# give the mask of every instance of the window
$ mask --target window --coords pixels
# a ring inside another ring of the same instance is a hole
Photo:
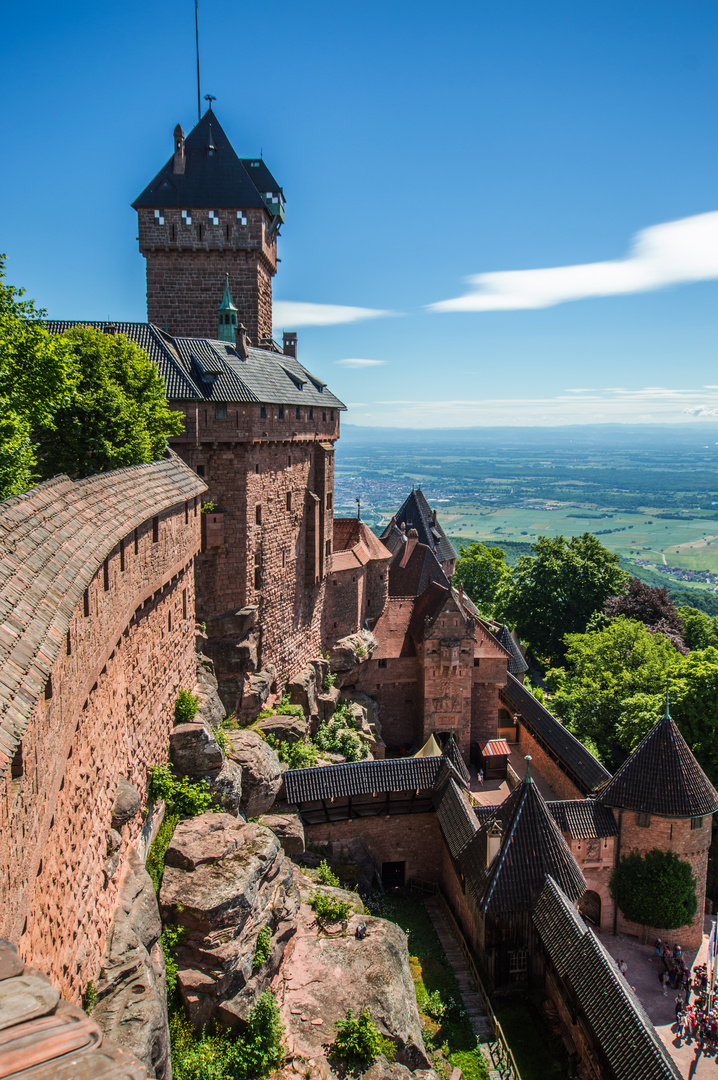
[[[327,418],[327,415],[326,410],[323,410],[322,414],[322,418],[323,422],[326,422]]]
[[[182,224],[187,225],[191,225],[192,223],[191,211],[187,210],[182,210],[181,214],[182,218]]]
[[[278,412],[278,416],[279,420],[284,420],[284,405],[279,405]]]
[[[256,566],[254,570],[254,589],[257,591],[261,589],[261,566]]]
[[[314,413],[313,407],[310,407],[309,412],[309,420],[313,420],[314,418],[313,412]]]
[[[651,815],[647,813],[636,813],[636,824],[637,826],[646,828],[650,826],[651,820]]]
[[[68,629],[66,639],[66,652],[69,657],[72,653],[72,646],[71,633]]]
[[[260,468],[259,463],[256,463],[255,466],[255,474],[259,474],[260,470]]]
[[[22,743],[20,743],[17,748],[13,757],[11,767],[11,780],[17,780],[22,778],[24,772],[23,751]]]
[[[387,666],[387,660],[385,659],[379,659],[377,663],[379,668],[386,668]]]
[[[292,463],[292,459],[291,455],[288,455],[288,459],[287,461],[288,467],[291,467]]]
[[[479,667],[480,665],[480,659],[476,656],[473,661],[473,666],[475,667]]]
[[[328,493],[326,497],[326,509],[330,511],[333,509],[333,493]]]
[[[171,632],[172,628],[172,616],[170,611],[168,614],[168,632]]]
[[[136,527],[134,530],[134,552],[136,556],[139,551],[139,531]]]
[[[261,504],[257,504],[255,508],[255,521],[256,525],[262,525],[262,508]]]
[[[334,413],[334,409],[330,410],[330,420],[333,421],[334,421],[335,418]]]
[[[183,619],[186,620],[187,618],[187,588],[183,589],[182,597],[183,615]]]
[[[691,819],[691,830],[703,828],[703,817],[695,817]]]
[[[331,555],[331,540],[327,538],[325,546],[325,554],[327,558]]]
[[[83,598],[83,612],[85,617],[89,617],[90,613],[90,605],[89,588],[85,590]]]
[[[185,524],[187,525],[189,521],[189,503],[186,499],[185,504]],[[124,567],[120,568],[124,569]]]
[[[202,464],[198,464],[197,467],[197,474],[200,478],[204,478],[205,474],[205,466]]]
[[[164,225],[165,223],[164,215],[163,210],[155,209],[154,214],[155,224],[160,225]]]
[[[119,550],[120,558],[120,571],[123,572],[125,571],[125,540],[124,538],[120,540]],[[187,504],[185,504],[185,515],[187,515]]]
[[[227,419],[227,407],[226,403],[217,402],[215,405],[215,419]]]
[[[53,697],[52,679],[51,675],[47,680],[45,685],[44,694],[45,700],[49,700]]]
[[[519,981],[526,976],[528,968],[528,954],[526,950],[509,951],[509,974],[512,981]]]
[[[159,517],[155,515],[152,519],[152,543],[158,543],[159,539]]]
[[[105,558],[103,565],[103,585],[104,591],[109,591],[110,586],[109,571],[109,559]]]
[[[286,498],[286,507],[287,511],[291,511],[292,507],[292,493],[287,491]]]
[[[405,883],[405,861],[382,862],[382,884],[385,889],[398,888],[403,888]]]
[[[295,409],[295,419],[300,420],[301,420],[301,411],[300,407],[297,406]]]
[[[261,404],[260,409],[260,418],[262,419],[266,419],[267,417],[267,413],[266,406]]]

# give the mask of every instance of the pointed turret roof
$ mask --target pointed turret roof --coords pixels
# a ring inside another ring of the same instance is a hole
[[[261,159],[239,159],[215,114],[210,108],[187,136],[184,143],[185,164],[183,173],[174,172],[174,154],[133,204],[133,208],[265,208],[273,217],[281,213],[283,204],[282,191]]]
[[[528,665],[521,652],[511,632],[505,623],[496,635],[496,637],[499,642],[509,654],[507,669],[512,675],[517,676],[524,673],[528,670]]]
[[[665,713],[608,783],[599,792],[597,799],[607,806],[666,817],[685,818],[699,817],[714,813],[718,810],[718,793],[705,774],[672,718],[667,704]]]
[[[224,291],[221,303],[219,306],[218,310],[225,310],[236,311],[238,310],[232,299],[229,280],[229,275],[227,272],[226,277]]]
[[[532,910],[549,874],[573,902],[577,901],[587,887],[583,875],[545,802],[527,769],[526,777],[483,825],[463,851],[461,858],[462,868],[471,892],[479,910],[485,913]],[[502,836],[500,849],[487,867],[488,834],[495,825],[500,828]]]
[[[420,543],[428,546],[435,554],[439,563],[457,559],[457,554],[440,525],[434,521],[434,514],[420,488],[416,488],[411,491],[400,509],[382,534],[381,539],[392,552],[396,550],[397,540],[402,541],[397,526],[405,525],[406,533],[412,528],[416,529]]]

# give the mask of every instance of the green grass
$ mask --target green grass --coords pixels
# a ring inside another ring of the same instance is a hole
[[[460,1004],[460,993],[453,973],[447,964],[443,950],[421,900],[417,898],[383,895],[370,898],[367,905],[372,913],[396,923],[408,933],[408,944],[412,974],[422,1023],[433,1032],[433,1045],[445,1048],[451,1065],[460,1067],[466,1080],[488,1080],[488,1072],[482,1055],[476,1048],[476,1040],[467,1015],[462,1009],[452,1009],[439,1026],[422,1013],[422,1008],[431,992],[438,991],[445,1003],[451,999]]]
[[[492,1004],[507,1041],[514,1055],[522,1080],[564,1080],[568,1075],[568,1062],[556,1037],[535,1008],[528,1001],[495,999]]]

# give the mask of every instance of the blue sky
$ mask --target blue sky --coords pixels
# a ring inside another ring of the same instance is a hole
[[[350,404],[348,423],[414,426],[701,420],[718,416],[717,319],[718,140],[716,131],[718,7],[712,0],[463,3],[277,1],[271,6],[200,0],[202,91],[216,94],[215,110],[240,156],[262,152],[288,198],[274,299],[293,303],[359,307],[393,314],[324,326],[300,325],[300,358]],[[0,192],[4,214],[0,246],[8,255],[8,280],[23,285],[55,317],[144,319],[144,262],[137,250],[133,200],[172,152],[172,129],[179,120],[188,131],[196,119],[193,0],[40,3],[6,8],[0,55],[6,118]],[[557,275],[484,276],[588,264]],[[293,308],[291,319],[311,322],[313,309]]]

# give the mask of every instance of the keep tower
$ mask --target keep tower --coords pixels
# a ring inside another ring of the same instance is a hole
[[[186,137],[180,125],[174,129],[174,154],[132,205],[138,212],[139,247],[147,262],[147,320],[172,334],[202,338],[217,337],[218,310],[227,285],[236,304],[238,322],[246,327],[253,345],[260,345],[272,335],[272,280],[277,268],[277,239],[284,216],[284,193],[261,158],[238,158],[211,107]]]

